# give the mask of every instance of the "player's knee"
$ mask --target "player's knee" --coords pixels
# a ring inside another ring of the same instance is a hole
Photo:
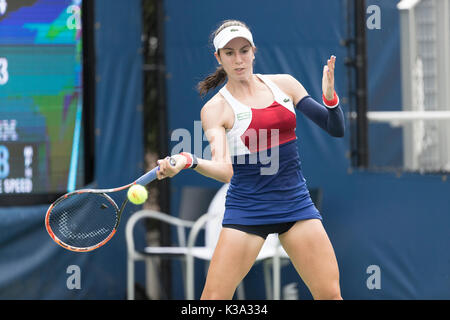
[[[342,300],[339,284],[331,284],[329,285],[324,287],[319,290],[315,290],[317,291],[313,294],[314,299],[317,300]]]
[[[206,287],[201,296],[201,300],[231,300],[233,296],[233,294],[232,292],[230,296],[230,293],[226,292],[222,292],[218,290],[210,289],[206,289]]]

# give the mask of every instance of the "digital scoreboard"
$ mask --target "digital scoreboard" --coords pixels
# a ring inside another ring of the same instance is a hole
[[[81,7],[81,0],[0,0],[0,206],[2,201],[2,195],[47,194],[62,194],[85,184],[84,141],[85,129],[83,123],[83,41]]]

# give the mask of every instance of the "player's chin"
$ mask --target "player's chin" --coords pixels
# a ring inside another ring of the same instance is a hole
[[[250,68],[246,67],[243,67],[239,68],[235,68],[231,70],[230,69],[229,76],[230,76],[236,79],[244,79],[248,77],[252,72]]]

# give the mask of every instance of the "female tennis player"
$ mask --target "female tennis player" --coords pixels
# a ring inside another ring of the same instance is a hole
[[[281,244],[288,254],[294,266],[315,299],[341,299],[338,265],[333,248],[322,224],[322,217],[311,200],[301,168],[295,132],[296,126],[296,109],[309,118],[334,137],[342,137],[344,133],[344,118],[334,86],[335,57],[331,56],[323,68],[322,89],[324,106],[310,97],[300,82],[288,74],[261,75],[252,73],[256,50],[251,32],[243,22],[228,19],[214,33],[215,58],[219,64],[217,70],[198,85],[200,94],[204,94],[220,85],[226,83],[201,109],[202,125],[211,147],[211,160],[201,159],[187,153],[182,153],[184,161],[172,168],[167,159],[158,161],[160,168],[158,179],[175,176],[182,168],[192,168],[203,175],[229,184],[222,230],[211,261],[201,299],[232,299],[236,288],[251,268],[268,234],[278,233]],[[270,153],[270,160],[278,162],[276,166],[267,162],[267,153]],[[274,169],[264,173],[271,165]]]

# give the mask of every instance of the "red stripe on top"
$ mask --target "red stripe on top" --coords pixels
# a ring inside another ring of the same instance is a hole
[[[296,139],[295,131],[296,125],[296,115],[275,101],[273,104],[265,108],[259,109],[251,109],[252,113],[252,120],[249,126],[240,138],[251,153],[256,152],[272,148],[290,141]]]

